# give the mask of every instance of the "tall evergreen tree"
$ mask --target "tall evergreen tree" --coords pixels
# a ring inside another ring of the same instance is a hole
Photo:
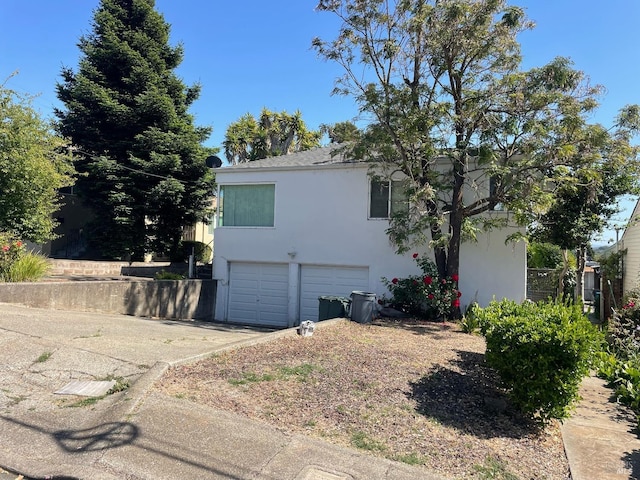
[[[102,0],[94,13],[92,32],[81,37],[78,44],[81,54],[77,73],[69,68],[62,68],[62,82],[57,85],[58,98],[64,103],[65,109],[56,111],[60,133],[71,140],[81,158],[76,166],[79,173],[78,186],[87,204],[93,208],[98,219],[91,234],[93,243],[104,257],[141,259],[148,250],[172,254],[178,248],[183,226],[205,219],[213,187],[213,175],[203,161],[210,152],[201,144],[210,134],[210,127],[196,127],[188,108],[199,97],[200,85],[186,86],[174,72],[183,59],[183,47],[169,45],[170,26],[154,8],[155,0]]]

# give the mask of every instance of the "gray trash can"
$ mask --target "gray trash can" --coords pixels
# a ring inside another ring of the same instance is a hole
[[[359,291],[353,291],[351,294],[351,319],[358,323],[371,323],[372,320],[376,311],[376,294],[374,293]]]

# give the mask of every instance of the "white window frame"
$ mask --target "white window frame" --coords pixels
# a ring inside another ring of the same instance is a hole
[[[403,188],[404,180],[377,180],[373,178],[369,181],[368,210],[368,220],[389,220],[394,213],[393,193],[394,188]],[[372,198],[374,186],[375,183],[380,184],[387,183],[388,187],[386,214],[385,216],[372,216]],[[406,204],[408,208],[408,198]]]
[[[255,183],[235,183],[223,184],[218,186],[218,204],[216,210],[216,228],[274,228],[276,220],[275,203],[276,205],[276,186],[275,182],[257,182]],[[253,186],[273,186],[273,217],[271,225],[225,225],[223,221],[224,215],[224,196],[223,189],[226,187],[250,187]]]

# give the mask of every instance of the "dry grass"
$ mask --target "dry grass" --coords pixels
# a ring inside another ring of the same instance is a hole
[[[234,350],[194,364],[172,368],[157,387],[172,395],[217,408],[228,410],[270,423],[286,431],[318,437],[334,443],[366,450],[373,454],[424,467],[448,478],[543,479],[568,479],[568,467],[558,426],[553,426],[542,432],[521,418],[510,406],[498,387],[497,379],[484,363],[484,338],[462,333],[456,325],[384,320],[368,326],[346,321],[317,328],[312,337],[288,337],[266,344]]]

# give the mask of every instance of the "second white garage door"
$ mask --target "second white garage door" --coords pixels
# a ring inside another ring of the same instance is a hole
[[[367,291],[369,287],[369,272],[367,267],[322,266],[302,265],[300,272],[300,320],[318,321],[319,303],[318,296],[340,296],[349,297],[352,291]]]
[[[288,264],[249,263],[231,262],[229,276],[228,321],[236,323],[265,326],[288,327],[288,298],[289,276]]]

